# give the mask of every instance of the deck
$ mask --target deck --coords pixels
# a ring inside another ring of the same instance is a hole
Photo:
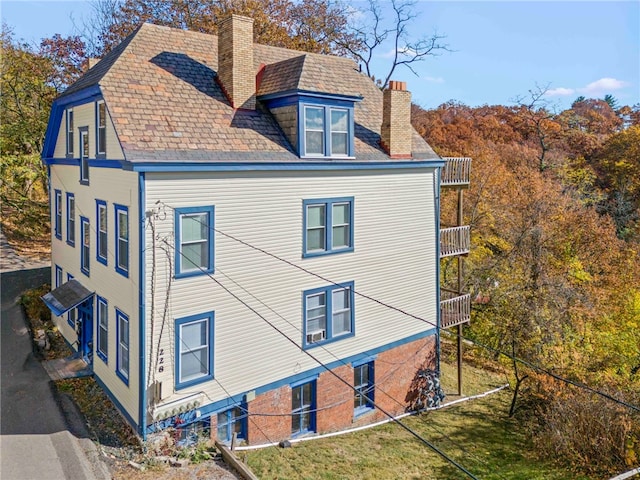
[[[444,228],[440,230],[440,258],[452,256],[468,254],[470,250],[470,226],[459,226],[448,228]]]
[[[445,164],[441,174],[441,187],[468,187],[470,182],[471,164],[471,158],[465,157],[443,157]]]
[[[441,299],[440,303],[441,317],[440,325],[442,329],[450,328],[462,324],[470,322],[471,298],[471,294],[459,294],[450,290],[442,289],[441,292]]]

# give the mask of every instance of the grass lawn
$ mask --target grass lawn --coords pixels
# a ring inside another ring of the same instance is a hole
[[[390,423],[382,426],[350,434],[294,444],[292,448],[283,449],[275,447],[237,453],[241,456],[246,455],[249,466],[261,480],[274,479],[458,479],[469,478],[396,424]],[[561,468],[548,461],[542,461],[533,454],[532,447],[514,420],[507,417],[511,396],[510,390],[503,390],[497,394],[463,403],[441,410],[404,418],[403,422],[468,470],[475,476],[482,479],[584,479],[589,478]],[[506,383],[504,374],[488,372],[465,365],[463,371],[465,395],[473,395]],[[442,383],[446,394],[457,390],[456,365],[442,363]],[[448,396],[445,402],[458,397]]]

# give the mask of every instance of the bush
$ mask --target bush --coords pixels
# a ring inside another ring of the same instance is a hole
[[[636,465],[640,459],[640,415],[628,408],[598,395],[556,383],[552,391],[549,384],[540,390],[545,401],[539,403],[538,414],[538,427],[534,433],[534,442],[543,455],[554,458],[585,471],[599,475],[608,475],[631,468]],[[626,398],[627,402],[634,404],[638,399]],[[622,393],[611,394],[622,401]]]
[[[45,284],[40,287],[29,290],[22,295],[20,302],[24,308],[27,316],[31,319],[46,322],[50,321],[51,317],[51,313],[40,297],[51,291],[50,285]]]

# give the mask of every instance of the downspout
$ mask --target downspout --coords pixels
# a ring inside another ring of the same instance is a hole
[[[138,202],[139,224],[139,278],[138,282],[139,288],[139,394],[140,398],[139,403],[139,433],[144,442],[146,439],[147,399],[147,393],[145,359],[145,294],[146,288],[144,264],[145,266],[145,200],[145,175],[142,171],[138,176]]]
[[[441,331],[441,314],[440,301],[441,297],[440,282],[440,211],[441,174],[442,168],[444,167],[437,167],[435,170],[434,186],[435,190],[434,194],[435,220],[436,254],[436,300],[437,304],[436,339],[436,370],[439,379],[441,372],[440,366],[441,350],[441,341],[440,337]]]

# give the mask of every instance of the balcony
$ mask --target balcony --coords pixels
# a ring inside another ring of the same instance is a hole
[[[459,294],[450,290],[442,289],[441,294],[440,308],[441,314],[441,320],[440,325],[442,329],[450,328],[461,324],[470,322],[471,298],[471,294]]]
[[[456,226],[458,227],[444,228],[440,230],[440,258],[452,256],[468,254],[470,250],[470,226]]]
[[[470,182],[471,162],[471,158],[461,157],[443,157],[445,165],[441,173],[441,187],[468,187]]]

